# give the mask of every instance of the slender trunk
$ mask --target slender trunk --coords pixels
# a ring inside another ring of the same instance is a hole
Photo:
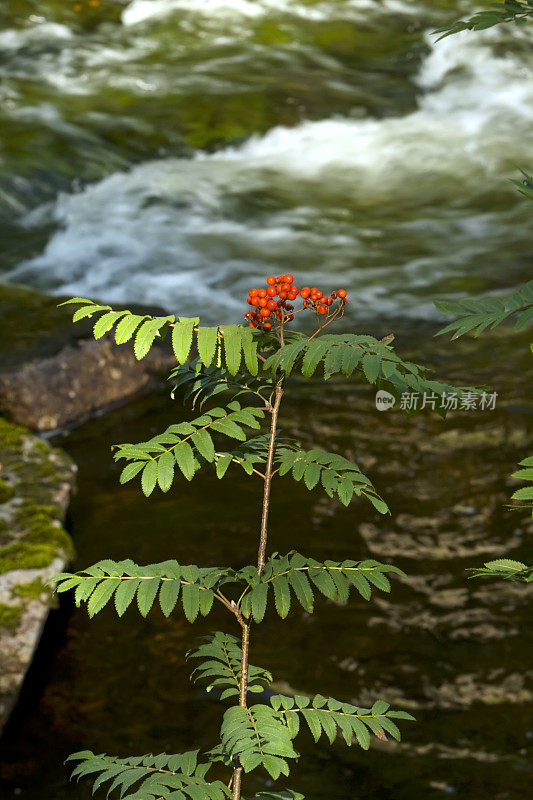
[[[275,394],[275,398],[271,414],[271,425],[269,445],[265,476],[263,500],[262,514],[257,568],[260,576],[264,568],[265,562],[268,531],[268,519],[270,500],[270,495],[275,449],[275,438],[276,434],[279,410],[283,394],[283,384],[281,380],[276,387]]]
[[[276,386],[274,402],[271,413],[271,423],[268,455],[265,473],[260,534],[257,569],[260,575],[264,569],[268,534],[268,520],[271,486],[275,449],[275,441],[279,410],[283,394],[283,384],[281,380]],[[239,703],[240,707],[246,707],[246,701],[248,672],[251,620],[244,620],[242,630],[242,649],[241,676],[239,696]],[[234,769],[232,784],[232,800],[241,800],[242,766]]]

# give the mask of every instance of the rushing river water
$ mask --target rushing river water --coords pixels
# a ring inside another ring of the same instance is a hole
[[[357,288],[357,314],[433,315],[432,298],[510,286],[525,276],[531,211],[507,180],[529,164],[533,139],[533,81],[530,31],[501,27],[485,33],[451,37],[436,44],[428,31],[469,4],[358,0],[310,2],[261,0],[133,0],[120,15],[116,2],[75,13],[63,1],[38,3],[29,21],[25,3],[8,2],[0,17],[6,27],[0,34],[1,111],[0,198],[5,246],[0,263],[4,276],[58,293],[86,294],[120,302],[152,302],[183,310],[184,299],[194,308],[203,303],[206,317],[234,316],[243,292],[258,275],[289,270]]]
[[[307,445],[339,450],[357,459],[387,497],[394,515],[386,522],[356,503],[346,512],[304,489],[276,490],[272,518],[272,549],[296,548],[318,558],[373,557],[399,564],[409,575],[388,597],[346,606],[321,603],[314,618],[298,613],[283,625],[270,616],[254,642],[254,662],[271,668],[283,688],[323,693],[363,703],[380,696],[414,712],[418,719],[401,746],[382,753],[302,743],[302,758],[291,783],[311,800],[522,799],[531,785],[531,633],[526,630],[527,592],[523,587],[467,582],[463,570],[499,554],[526,558],[528,519],[503,508],[512,488],[507,476],[527,451],[528,342],[505,335],[459,346],[433,342],[436,316],[432,299],[504,289],[531,277],[531,208],[509,183],[521,166],[531,170],[533,103],[531,32],[507,27],[435,41],[430,30],[475,8],[471,2],[376,0],[147,0],[74,4],[61,0],[0,3],[0,277],[60,294],[76,293],[116,302],[154,302],[184,315],[201,308],[204,320],[233,320],[242,312],[242,293],[262,275],[282,270],[326,286],[344,285],[350,290],[349,325],[360,319],[377,334],[394,329],[414,360],[429,360],[450,379],[492,383],[501,397],[495,414],[462,414],[449,423],[377,414],[370,394],[333,383],[324,399],[312,382],[285,410],[283,424]],[[23,701],[2,741],[0,798],[86,800],[87,786],[67,784],[62,758],[80,747],[118,754],[209,747],[221,708],[189,687],[184,655],[195,633],[184,621],[128,615],[121,625],[107,610],[90,623],[83,612],[65,607],[53,616]],[[222,484],[205,475],[180,491],[145,502],[131,486],[120,488],[108,455],[111,443],[144,439],[184,413],[157,394],[57,439],[80,464],[79,492],[70,512],[80,568],[102,557],[240,564],[253,559],[257,488],[244,477]],[[199,625],[200,633],[226,624],[217,617]]]

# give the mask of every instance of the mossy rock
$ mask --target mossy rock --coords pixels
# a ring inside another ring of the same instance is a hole
[[[61,525],[65,511],[65,500],[60,500],[65,494],[65,487],[71,485],[75,468],[67,455],[34,436],[29,431],[0,418],[0,460],[9,483],[3,479],[0,483],[0,499],[3,505],[3,515],[2,538],[0,542],[0,574],[17,569],[31,569],[47,567],[60,554],[65,560],[73,556],[73,547],[70,537]]]
[[[49,588],[42,582],[41,577],[29,582],[17,584],[12,591],[12,597],[21,598],[24,600],[29,600],[40,599],[44,593],[49,593]]]
[[[0,674],[3,678],[0,687],[0,730],[15,702],[50,608],[50,595],[45,586],[47,580],[68,563],[74,552],[72,542],[63,525],[66,510],[76,471],[75,465],[66,454],[34,436],[29,430],[13,424],[0,417],[0,462],[2,466],[2,478],[0,482],[0,606]]]
[[[22,615],[22,609],[18,606],[11,606],[1,603],[0,604],[0,628],[6,628],[12,630],[17,627]]]
[[[95,340],[92,328],[95,320],[84,319],[74,325],[71,320],[74,308],[57,306],[61,298],[47,296],[29,288],[13,285],[0,285],[0,411],[17,423],[38,431],[53,430],[80,423],[96,413],[128,400],[137,394],[155,388],[159,382],[153,375],[166,375],[176,362],[169,341],[157,343],[142,361],[136,359],[131,346],[117,347],[110,335]],[[158,315],[165,312],[159,307],[134,305],[129,309],[137,313]],[[36,443],[36,450],[47,445]]]
[[[73,326],[71,321],[72,311],[67,308],[57,308],[61,298],[48,296],[38,291],[14,284],[0,284],[0,361],[3,371],[13,368],[28,360],[46,358],[56,354],[68,343],[72,343],[78,339],[88,336],[90,329],[90,323]]]

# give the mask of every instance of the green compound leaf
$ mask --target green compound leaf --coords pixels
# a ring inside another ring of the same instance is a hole
[[[126,316],[124,316],[118,324],[115,331],[115,342],[119,345],[128,342],[132,337],[135,331],[143,321],[147,319],[146,315],[142,316],[133,314],[127,312]]]
[[[235,376],[239,370],[241,365],[242,343],[241,333],[242,327],[237,325],[227,325],[222,329],[226,364],[227,368],[231,375]]]
[[[347,507],[355,495],[365,497],[379,512],[384,514],[390,512],[384,500],[379,496],[368,477],[361,472],[358,466],[341,455],[316,449],[308,451],[301,450],[296,446],[281,445],[276,448],[275,455],[275,461],[279,466],[279,475],[283,476],[291,472],[293,478],[298,481],[303,480],[307,488],[311,490],[320,483],[330,498],[336,495],[343,504]]]
[[[231,797],[231,793],[222,781],[207,782],[206,776],[211,764],[198,764],[198,750],[174,755],[161,754],[154,756],[150,754],[131,758],[118,758],[105,755],[96,755],[89,750],[73,754],[66,760],[79,762],[73,771],[71,779],[90,776],[93,783],[93,793],[106,782],[108,794],[120,789],[120,798],[136,800],[152,800],[166,798],[177,800],[224,800]]]
[[[151,494],[156,485],[157,479],[157,461],[152,460],[147,462],[142,472],[141,485],[143,493],[147,498]]]
[[[127,580],[122,580],[116,590],[115,595],[115,606],[117,613],[121,618],[127,609],[131,604],[139,587],[140,582],[140,578],[132,578]]]
[[[297,758],[298,754],[293,748],[288,729],[278,713],[268,705],[257,704],[247,708],[233,706],[225,712],[221,730],[221,752],[234,763],[240,764],[247,773],[261,765],[275,781],[282,774],[287,775],[289,771],[288,758]]]
[[[456,339],[468,333],[472,333],[477,339],[486,329],[491,330],[515,314],[520,314],[515,327],[520,329],[533,322],[533,279],[523,286],[502,298],[490,297],[457,301],[439,301],[435,303],[438,310],[445,314],[458,318],[440,330],[437,335],[452,334],[451,339]]]
[[[249,568],[234,573],[234,580],[238,582],[245,581],[250,588],[244,593],[241,607],[244,614],[251,613],[257,623],[263,620],[268,601],[270,591],[277,614],[283,618],[290,612],[292,593],[298,603],[308,614],[313,611],[315,590],[334,602],[346,603],[353,588],[363,599],[370,600],[373,588],[389,593],[391,588],[387,573],[403,576],[403,572],[396,567],[369,559],[361,561],[346,560],[342,562],[327,561],[323,563],[303,556],[292,550],[285,556],[274,555],[268,559],[260,576],[256,570]]]
[[[186,479],[190,481],[194,476],[196,469],[196,464],[193,450],[189,442],[184,440],[175,445],[173,449],[176,462],[179,468]]]
[[[284,576],[273,578],[272,583],[274,594],[276,610],[279,615],[282,619],[286,617],[290,611],[291,599],[288,579]]]
[[[299,367],[304,377],[311,377],[320,363],[324,362],[324,373],[326,380],[339,372],[349,378],[356,370],[365,381],[389,392],[398,400],[405,394],[416,393],[430,397],[436,396],[436,400],[427,406],[443,417],[451,409],[443,402],[436,402],[440,395],[441,401],[450,394],[455,394],[459,406],[467,392],[481,394],[481,390],[471,387],[456,387],[430,379],[426,368],[401,359],[394,350],[392,344],[394,337],[390,335],[380,340],[368,335],[350,334],[324,334],[314,339],[299,338],[283,346],[264,363],[263,368],[274,377],[280,372]],[[401,403],[399,408],[406,413],[414,413],[420,409]]]
[[[165,324],[174,322],[175,318],[173,314],[172,316],[160,317],[151,318],[142,323],[135,337],[134,350],[135,356],[139,361],[147,355],[155,339],[158,335],[160,330]]]
[[[340,733],[349,747],[356,740],[365,751],[369,748],[372,734],[383,740],[387,739],[387,733],[399,741],[401,737],[400,731],[392,719],[415,720],[408,712],[389,711],[389,704],[383,701],[376,701],[370,710],[319,695],[312,698],[299,696],[289,697],[282,695],[275,695],[270,698],[270,702],[279,719],[283,720],[288,727],[294,730],[293,738],[300,730],[299,725],[294,725],[294,717],[300,714],[305,721],[316,743],[324,732],[332,744]]]
[[[142,616],[146,617],[152,606],[160,586],[161,580],[158,576],[151,578],[144,578],[140,580],[137,595],[137,602],[139,610]]]
[[[261,623],[265,615],[268,593],[268,584],[259,584],[252,589],[251,596],[251,612],[256,623]]]
[[[177,603],[181,586],[181,582],[178,580],[162,580],[160,585],[159,600],[160,606],[163,613],[166,617],[169,617]]]
[[[120,477],[120,483],[124,484],[134,478],[141,470],[145,466],[146,462],[144,461],[135,461],[126,465],[122,471]]]
[[[174,424],[148,441],[137,444],[128,443],[115,446],[114,461],[124,459],[131,463],[123,469],[120,480],[124,483],[132,479],[142,470],[141,484],[144,495],[149,496],[157,485],[165,492],[171,488],[176,475],[174,465],[176,464],[184,477],[190,481],[202,466],[216,461],[217,476],[222,477],[232,461],[238,462],[249,475],[253,472],[255,463],[264,459],[265,450],[263,437],[256,437],[236,452],[223,454],[216,452],[211,433],[219,433],[233,439],[246,440],[245,428],[258,429],[265,412],[255,407],[244,408],[236,401],[232,401],[226,409],[219,407],[213,408],[192,421]]]
[[[200,568],[193,565],[184,566],[175,561],[168,561],[141,567],[128,559],[117,562],[108,559],[75,574],[62,573],[53,577],[49,583],[57,583],[56,591],[60,593],[74,589],[77,606],[87,601],[88,613],[92,616],[102,610],[113,597],[117,613],[122,616],[136,596],[138,610],[144,617],[151,610],[159,593],[159,604],[166,617],[176,608],[181,593],[182,606],[187,619],[192,622],[200,613],[205,616],[211,611],[218,581],[226,581],[228,570],[216,568]]]
[[[194,334],[194,330],[199,324],[199,317],[191,318],[180,317],[179,321],[174,326],[172,334],[172,345],[174,354],[177,360],[180,364],[184,364],[188,359],[192,346]]]
[[[110,310],[111,306],[101,305],[94,304],[91,300],[91,304],[83,307],[79,309],[74,313],[73,318],[73,322],[75,323],[87,317],[91,317],[95,313]]]
[[[94,325],[93,330],[94,338],[99,339],[112,328],[115,322],[129,312],[125,311],[109,311],[108,313],[104,314],[100,318]]]
[[[161,490],[165,493],[169,490],[174,480],[175,458],[171,452],[164,452],[159,458],[157,462],[157,481]]]
[[[184,585],[182,589],[182,600],[184,612],[187,619],[191,624],[196,620],[200,610],[200,588],[194,584],[192,585]]]
[[[239,695],[242,659],[242,652],[239,640],[235,637],[221,632],[215,632],[199,639],[197,645],[187,653],[187,659],[198,659],[201,663],[192,671],[191,678],[194,682],[205,683],[208,692],[220,692],[222,699]],[[270,672],[262,668],[249,665],[248,672],[248,691],[254,693],[261,693],[272,683],[272,676]]]
[[[455,34],[464,30],[470,30],[477,31],[486,29],[502,23],[511,23],[522,24],[529,18],[533,18],[533,5],[530,0],[504,0],[489,10],[479,11],[467,20],[460,20],[437,29],[432,33],[437,34],[441,34],[437,41],[451,35]]]
[[[218,327],[199,327],[197,335],[198,351],[200,360],[205,366],[209,366],[212,362],[216,351],[219,332]]]
[[[481,577],[494,578],[502,580],[528,583],[533,582],[533,565],[528,565],[522,562],[509,559],[497,559],[485,563],[483,567],[470,569],[471,577]]]

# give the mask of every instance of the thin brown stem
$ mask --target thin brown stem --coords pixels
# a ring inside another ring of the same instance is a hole
[[[325,328],[329,325],[336,319],[341,318],[344,314],[344,306],[339,306],[328,320],[316,330],[314,334],[309,337],[308,341],[310,341],[316,336]]]
[[[232,800],[240,800],[241,796],[241,786],[243,767],[238,767],[234,769],[232,780]]]
[[[248,674],[249,640],[250,642],[250,622],[245,620],[241,620],[242,630],[242,646],[241,675],[239,689],[239,706],[246,707],[247,684]],[[234,769],[231,788],[233,800],[240,800],[241,792],[242,775],[243,771],[242,767],[238,767]]]
[[[260,534],[260,540],[258,552],[258,562],[257,567],[260,575],[263,571],[265,563],[268,529],[268,516],[269,512],[271,484],[273,473],[273,468],[275,449],[275,440],[277,428],[279,410],[283,394],[283,382],[282,380],[276,385],[275,396],[271,414],[271,425],[268,454],[265,472],[265,476]]]
[[[283,394],[283,380],[280,380],[276,386],[274,400],[270,411],[271,415],[271,424],[268,454],[264,478],[264,485],[257,569],[260,575],[265,567],[266,550],[268,534],[268,517],[270,502],[271,483],[274,472],[273,468],[275,451],[275,442],[279,410]],[[246,707],[251,620],[247,620],[241,616],[239,620],[242,627],[242,645],[241,676],[239,690],[239,706]],[[242,767],[236,767],[233,772],[232,785],[232,800],[241,800]]]

